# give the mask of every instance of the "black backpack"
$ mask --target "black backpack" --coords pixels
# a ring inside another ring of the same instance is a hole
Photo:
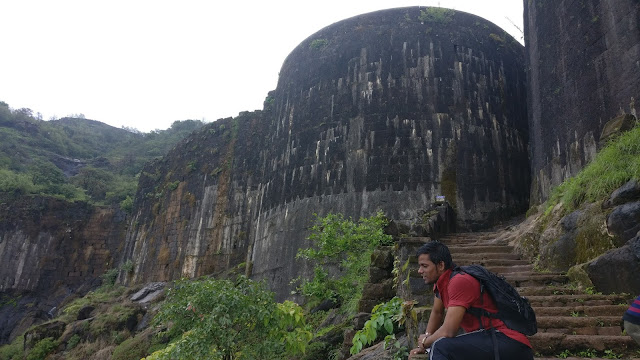
[[[503,321],[507,327],[528,336],[534,335],[537,331],[537,324],[534,311],[525,297],[520,296],[516,289],[507,282],[504,278],[489,271],[480,265],[469,265],[454,268],[451,276],[461,273],[469,274],[479,281],[481,286],[481,296],[486,290],[494,301],[498,310],[498,314],[492,314],[477,308],[470,308],[467,311],[479,317],[481,316],[497,318]]]

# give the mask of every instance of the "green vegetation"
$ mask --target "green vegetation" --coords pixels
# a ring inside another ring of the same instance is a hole
[[[309,48],[311,49],[318,50],[323,48],[327,46],[328,44],[328,40],[326,39],[315,39],[309,44]]]
[[[352,340],[353,344],[349,352],[354,355],[360,352],[366,344],[368,345],[383,337],[385,338],[385,348],[389,348],[389,344],[395,348],[394,355],[394,359],[405,359],[408,355],[408,348],[399,346],[395,339],[395,334],[403,328],[406,317],[406,311],[404,308],[402,299],[395,297],[388,302],[376,305],[372,311],[372,316],[365,324],[362,330],[357,331]]]
[[[52,338],[46,338],[39,341],[31,350],[26,357],[27,360],[44,360],[50,352],[51,353],[59,344]]]
[[[422,22],[441,24],[447,24],[451,22],[456,11],[450,9],[437,7],[430,7],[424,10],[421,10],[418,19]]]
[[[355,313],[356,305],[361,296],[363,286],[367,279],[371,255],[374,249],[379,246],[392,244],[392,237],[385,234],[383,228],[388,223],[381,211],[369,218],[362,218],[357,222],[347,219],[341,214],[330,214],[321,218],[316,216],[316,220],[311,229],[311,234],[308,239],[312,241],[313,247],[299,250],[297,257],[315,261],[314,276],[312,280],[302,280],[298,290],[313,303],[328,299],[332,299],[347,302],[342,306],[346,311]],[[329,276],[329,270],[337,266],[342,271],[340,276]]]
[[[100,205],[124,205],[123,210],[130,211],[132,203],[128,198],[134,197],[138,181],[137,177],[144,164],[153,159],[163,156],[179,141],[205,124],[197,120],[175,121],[169,130],[157,130],[144,134],[134,129],[118,129],[102,123],[82,118],[64,118],[59,120],[45,121],[34,118],[30,109],[13,110],[5,103],[0,101],[0,192],[12,195],[46,195],[73,201],[87,201]]]
[[[154,321],[158,325],[168,326],[166,334],[171,340],[168,346],[155,352],[145,359],[286,359],[294,355],[303,353],[312,335],[305,325],[302,309],[292,302],[276,303],[271,292],[266,290],[264,284],[252,281],[244,277],[239,277],[235,282],[208,278],[179,281],[167,293],[167,297]]]
[[[0,346],[0,359],[7,360],[20,360],[24,359],[24,349],[23,351],[24,337],[22,336],[17,336],[9,345]]]
[[[631,179],[640,179],[640,126],[636,126],[634,129],[622,134],[613,140],[598,153],[597,157],[576,176],[567,180],[555,188],[545,204],[545,215],[549,215],[551,211],[558,203],[562,203],[565,214],[578,208],[581,204],[603,200],[613,191]]]

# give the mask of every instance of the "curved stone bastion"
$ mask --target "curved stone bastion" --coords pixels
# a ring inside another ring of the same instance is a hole
[[[413,7],[380,11],[349,18],[321,29],[298,45],[284,61],[276,90],[267,97],[264,110],[220,120],[191,135],[164,158],[144,169],[122,260],[135,263],[133,273],[121,276],[127,282],[157,281],[196,276],[229,269],[241,263],[253,278],[266,278],[280,300],[290,296],[290,280],[306,272],[309,267],[294,258],[298,248],[307,246],[308,229],[315,213],[341,212],[354,218],[373,215],[379,208],[396,221],[410,221],[442,194],[455,208],[460,229],[478,229],[527,210],[530,179],[527,140],[526,84],[522,46],[494,24],[471,14],[437,8]]]

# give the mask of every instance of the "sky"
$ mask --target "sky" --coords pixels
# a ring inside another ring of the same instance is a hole
[[[30,108],[34,115],[46,120],[79,115],[117,127],[133,128],[143,132],[168,129],[174,121],[191,119],[211,122],[221,118],[238,116],[238,112],[260,110],[268,91],[276,89],[279,70],[287,55],[302,41],[324,27],[353,16],[383,9],[410,6],[441,6],[478,15],[498,25],[523,44],[523,0],[386,0],[324,0],[320,2],[285,0],[264,1],[178,0],[0,0],[0,45],[0,99],[13,109]]]

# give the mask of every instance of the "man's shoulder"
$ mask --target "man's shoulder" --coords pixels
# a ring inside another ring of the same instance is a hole
[[[470,286],[479,286],[479,282],[476,278],[471,275],[464,272],[456,272],[454,271],[451,276],[449,283],[449,287],[455,288],[460,287],[464,289],[471,289]]]

